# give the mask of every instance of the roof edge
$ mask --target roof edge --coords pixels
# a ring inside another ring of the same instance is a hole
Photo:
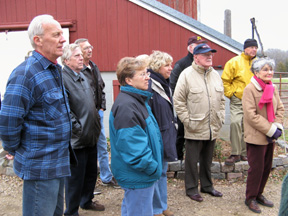
[[[150,11],[171,21],[189,30],[194,32],[199,35],[223,47],[228,50],[237,54],[241,53],[243,49],[243,44],[240,43],[226,35],[217,31],[214,29],[205,25],[198,21],[162,3],[155,0],[128,0],[131,2]]]

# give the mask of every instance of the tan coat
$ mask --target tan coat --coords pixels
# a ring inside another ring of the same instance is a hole
[[[258,105],[263,93],[263,91],[261,87],[256,80],[252,76],[251,82],[244,90],[242,101],[244,116],[244,141],[251,144],[263,145],[267,145],[268,143],[266,136],[272,137],[275,132],[277,128],[283,129],[283,122],[284,108],[283,104],[280,99],[278,89],[277,91],[277,86],[274,86],[275,90],[274,91],[273,102],[274,112],[276,117],[274,122],[272,123],[268,121],[267,116],[266,106],[265,104],[261,111]]]
[[[225,117],[225,105],[224,90],[221,78],[217,71],[215,71],[211,66],[207,71],[203,67],[196,65],[194,61],[191,66],[185,69],[181,74],[178,79],[173,98],[175,109],[179,119],[183,122],[185,130],[185,139],[204,140],[213,140],[217,138]]]

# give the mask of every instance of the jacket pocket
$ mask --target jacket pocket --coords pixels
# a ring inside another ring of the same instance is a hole
[[[190,88],[189,93],[188,100],[189,100],[193,103],[199,103],[203,97],[203,89],[201,88]]]
[[[219,93],[223,94],[224,92],[224,88],[221,86],[216,86],[215,89],[216,92]]]
[[[64,101],[62,93],[62,92],[55,91],[53,92],[49,92],[44,95],[43,107],[44,107],[46,119],[49,120],[54,120],[60,118],[62,115],[62,101],[64,105]]]
[[[195,132],[201,131],[203,126],[203,122],[202,121],[204,120],[205,116],[205,114],[196,114],[192,116],[190,116],[189,120],[188,131]]]

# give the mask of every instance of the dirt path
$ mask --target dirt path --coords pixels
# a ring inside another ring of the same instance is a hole
[[[202,194],[204,200],[202,203],[198,203],[189,199],[185,194],[184,189],[184,183],[182,180],[170,179],[168,181],[168,201],[169,209],[175,213],[175,216],[188,216],[192,215],[203,216],[216,216],[221,215],[228,216],[235,215],[239,216],[258,215],[253,213],[244,205],[245,193],[245,184],[241,181],[231,183],[227,181],[214,181],[215,190],[216,189],[220,191],[225,195],[221,198],[216,198],[206,194]],[[1,205],[0,216],[20,216],[22,213],[21,209],[22,207],[22,182],[19,178],[0,175],[0,201]],[[84,216],[121,216],[121,204],[123,196],[123,191],[120,189],[115,189],[98,185],[103,194],[95,196],[94,200],[99,200],[107,209],[103,212],[96,212],[79,210],[79,213]],[[281,189],[281,181],[270,179],[265,189],[264,195],[269,199],[273,201],[275,205],[274,208],[270,208],[261,206],[262,212],[261,216],[277,216],[280,203]]]

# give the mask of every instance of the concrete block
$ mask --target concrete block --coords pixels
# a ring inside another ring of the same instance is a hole
[[[283,163],[282,159],[277,157],[278,158],[275,158],[273,159],[272,168],[276,168],[275,167],[283,165]]]
[[[15,175],[14,171],[12,167],[7,167],[6,170],[6,175],[11,176],[16,176],[16,173]]]
[[[211,177],[214,179],[225,179],[225,173],[219,173],[221,172],[217,173],[211,173]]]
[[[284,165],[288,165],[288,159],[287,155],[278,155],[279,158],[281,158],[283,166]]]
[[[167,174],[167,178],[174,178],[175,176],[175,172],[170,172],[172,171],[165,173]]]
[[[218,162],[213,161],[211,167],[211,172],[214,173],[219,173],[221,169],[220,167],[220,163]]]
[[[225,165],[225,164],[223,161],[221,164],[222,167],[221,172],[227,173],[235,171],[234,170],[234,166],[236,165],[230,166]]]
[[[227,180],[242,179],[243,179],[243,174],[241,173],[227,173]]]
[[[242,172],[249,169],[249,166],[247,161],[241,161],[236,163],[235,162],[235,167],[234,171],[237,172]]]
[[[176,172],[181,170],[181,164],[179,159],[178,161],[170,162],[168,164],[168,171],[175,171],[173,172],[177,171]]]
[[[185,172],[183,171],[178,171],[176,175],[176,178],[179,179],[184,180],[185,178]]]

